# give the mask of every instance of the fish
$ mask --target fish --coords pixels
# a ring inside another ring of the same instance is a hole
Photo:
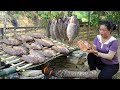
[[[21,34],[17,34],[16,33],[15,38],[21,41],[27,42],[28,41],[33,41],[34,40],[33,37],[30,36],[26,34],[19,35]]]
[[[16,56],[22,56],[20,55],[28,54],[28,49],[24,47],[20,46],[15,46],[12,48],[13,47],[2,46],[3,51],[8,54]]]
[[[28,52],[31,54],[27,55],[21,55],[23,56],[19,59],[23,61],[23,60],[29,63],[34,63],[32,64],[40,63],[44,62],[46,59],[44,55],[43,56],[42,51],[34,50],[32,49]]]
[[[60,34],[59,31],[59,26],[58,28],[59,23],[58,23],[57,19],[56,19],[53,26],[53,33],[55,40],[61,40]]]
[[[37,39],[45,38],[45,35],[42,33],[28,33],[27,35],[31,36],[33,38],[39,38]]]
[[[72,43],[75,38],[77,37],[79,28],[79,22],[76,16],[71,16],[71,17],[68,24],[67,28],[67,32],[68,42],[71,43]]]
[[[78,33],[77,25],[73,23],[69,23],[67,28],[67,32],[68,42],[71,43],[72,43],[75,38],[76,38],[78,34],[77,31]]]
[[[20,43],[23,43],[18,40],[12,37],[10,37],[8,38],[3,39],[2,38],[1,43],[6,43],[4,44],[16,46],[22,44]]]
[[[48,39],[43,38],[45,39],[35,39],[35,43],[36,42],[44,46],[49,47],[53,46],[55,44],[53,42]]]
[[[35,42],[33,43],[32,43],[29,49],[35,49],[39,50],[43,48],[43,45],[39,44],[41,43]]]
[[[61,17],[60,19],[59,17],[58,22],[58,26],[57,24],[58,29],[59,37],[62,42],[64,39],[64,32],[65,28],[64,23]]]
[[[53,50],[49,49],[45,49],[43,52],[43,55],[47,57],[53,57],[57,55],[57,53]]]
[[[52,46],[51,49],[55,50],[57,53],[66,54],[67,54],[71,51],[66,47],[61,45],[54,45],[56,46]]]

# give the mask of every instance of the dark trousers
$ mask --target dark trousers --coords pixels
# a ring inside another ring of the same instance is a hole
[[[112,76],[118,72],[119,68],[119,62],[118,64],[108,65],[104,64],[101,60],[100,58],[95,55],[91,53],[89,53],[87,57],[88,61],[88,63],[90,70],[96,70],[97,67],[100,71],[101,70],[98,76],[98,79],[112,79]]]

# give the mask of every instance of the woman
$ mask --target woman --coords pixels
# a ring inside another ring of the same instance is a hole
[[[102,21],[100,24],[99,33],[100,34],[96,36],[93,42],[93,48],[90,50],[88,50],[89,53],[87,57],[88,61],[88,63],[90,70],[96,70],[97,67],[100,71],[99,76],[98,74],[98,79],[112,79],[112,76],[118,72],[119,68],[118,54],[117,50],[118,52],[118,41],[115,37],[111,36],[112,29],[113,30],[117,29],[116,28],[116,25],[109,21]]]

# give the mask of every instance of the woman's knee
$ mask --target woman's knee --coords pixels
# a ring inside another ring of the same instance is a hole
[[[92,59],[93,56],[92,53],[89,53],[87,57],[88,60]]]
[[[89,53],[87,57],[90,58],[94,56],[94,54],[93,53]]]
[[[87,57],[87,60],[90,61],[96,59],[96,57],[93,53],[89,53]]]
[[[117,73],[119,68],[119,64],[115,64],[117,65],[109,65],[104,67],[101,71],[98,76],[98,79],[112,79],[112,76],[116,74]]]
[[[107,73],[105,74],[106,73],[101,73],[98,75],[98,79],[112,79],[112,75],[108,75]]]

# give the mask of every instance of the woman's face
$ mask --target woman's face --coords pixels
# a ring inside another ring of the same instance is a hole
[[[99,34],[104,38],[108,38],[110,36],[110,32],[112,31],[108,30],[108,29],[105,25],[101,25],[99,30]]]

